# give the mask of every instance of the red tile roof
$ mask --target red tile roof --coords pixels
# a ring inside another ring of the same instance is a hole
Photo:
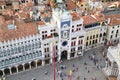
[[[101,21],[105,21],[106,19],[104,15],[105,14],[99,13],[98,13],[94,14],[94,15],[96,19],[96,20],[100,22]]]
[[[5,1],[4,0],[0,0],[0,5],[6,5]]]
[[[68,10],[72,10],[77,8],[77,5],[73,2],[70,0],[66,0],[67,8]]]
[[[110,75],[109,80],[117,80],[117,77],[113,77],[111,76]]]
[[[84,23],[82,24],[86,25],[91,24],[97,22],[97,20],[90,15],[87,15],[82,17],[84,21],[83,20]]]
[[[38,21],[37,23],[38,27],[40,25],[44,25],[46,24],[42,21]]]
[[[9,30],[8,28],[8,24],[12,23],[12,20],[7,21],[3,24],[0,24],[0,41],[5,41],[18,38],[24,37],[30,35],[37,34],[37,29],[35,23],[31,22],[29,23],[25,23],[22,21],[16,19],[15,22],[16,29]]]
[[[120,25],[120,14],[113,14],[105,16],[106,18],[106,19],[110,18],[110,22],[109,25],[112,26],[116,25]]]
[[[80,20],[80,15],[73,11],[71,12],[72,18],[73,21],[78,20]]]

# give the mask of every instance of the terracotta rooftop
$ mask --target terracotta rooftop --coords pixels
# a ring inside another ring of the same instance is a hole
[[[11,9],[6,9],[2,10],[2,15],[9,15],[7,14],[13,15],[13,10]]]
[[[66,0],[67,8],[69,10],[71,10],[76,9],[77,5],[70,0]]]
[[[82,24],[86,25],[91,24],[97,22],[97,20],[90,15],[87,15],[82,17],[84,21],[83,20],[84,23]]]
[[[86,0],[77,0],[75,1],[82,2],[86,2]]]
[[[73,21],[78,20],[80,20],[80,15],[73,11],[71,12],[72,18]]]
[[[22,13],[18,13],[19,18],[23,19],[24,17],[24,19],[29,18],[29,14],[27,14],[23,12]]]
[[[105,16],[107,20],[109,17],[110,19],[110,23],[109,24],[110,26],[119,25],[120,23],[120,14],[113,14]]]
[[[25,4],[25,6],[30,7],[34,5],[34,3],[29,3]]]
[[[109,79],[110,80],[117,80],[117,78],[115,77],[110,76]]]
[[[105,21],[106,19],[104,15],[105,14],[99,13],[98,13],[94,14],[94,15],[97,21]]]
[[[0,1],[0,5],[6,5],[5,1],[1,0]]]
[[[24,37],[30,35],[37,34],[37,29],[35,23],[32,22],[28,23],[24,23],[23,21],[15,20],[15,23],[16,29],[8,29],[8,24],[9,26],[11,22],[12,24],[12,20],[8,20],[10,21],[4,22],[4,24],[0,24],[0,41],[5,41],[18,38]]]
[[[99,0],[90,0],[93,2],[97,2],[101,0]]]
[[[48,17],[48,14],[46,13],[42,13],[44,14],[41,14],[42,19],[43,18]]]
[[[3,16],[0,16],[0,24],[4,24],[5,20]]]
[[[44,25],[46,24],[42,21],[38,21],[37,23],[38,27],[40,25]]]

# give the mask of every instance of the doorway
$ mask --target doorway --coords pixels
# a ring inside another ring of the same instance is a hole
[[[65,49],[63,52],[62,50],[61,56],[61,60],[67,60],[67,51]]]

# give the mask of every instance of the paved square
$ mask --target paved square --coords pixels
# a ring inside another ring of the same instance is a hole
[[[85,52],[84,56],[82,56],[79,60],[79,58],[68,60],[70,61],[64,61],[61,63],[57,63],[57,69],[60,73],[61,70],[63,79],[64,80],[69,80],[69,75],[68,77],[70,69],[74,70],[73,71],[72,76],[72,80],[92,80],[92,78],[96,78],[96,80],[105,80],[105,76],[102,71],[101,69],[97,69],[97,68],[93,62],[93,60],[92,60],[88,57],[94,54],[95,59],[99,60],[98,61],[98,63],[96,65],[103,67],[105,66],[105,59],[102,57],[101,48],[97,48],[95,49],[89,50]],[[7,80],[32,80],[33,77],[37,79],[35,80],[53,80],[53,66],[51,65],[46,65],[48,66],[40,67],[37,69],[33,69],[29,71],[23,72],[22,72],[18,74],[7,76]],[[66,67],[66,69],[62,69],[62,70],[60,69],[60,65],[65,65]],[[62,80],[62,77],[61,79],[60,75],[57,75],[57,80]],[[45,74],[46,71],[48,71],[48,74]],[[85,66],[85,61],[88,64],[86,65]],[[78,79],[77,77],[79,76],[80,78]],[[87,79],[84,79],[85,78]]]

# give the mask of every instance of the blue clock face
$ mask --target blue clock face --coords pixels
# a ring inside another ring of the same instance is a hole
[[[70,27],[70,21],[64,21],[66,22],[61,22],[61,26],[62,28],[66,26],[69,27]]]
[[[69,42],[66,41],[62,42],[62,46],[66,46],[68,43]]]

